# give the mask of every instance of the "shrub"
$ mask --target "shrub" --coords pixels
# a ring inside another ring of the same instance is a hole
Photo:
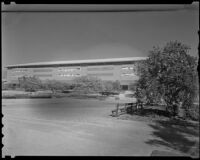
[[[16,85],[11,83],[3,83],[2,86],[2,90],[14,90],[16,87]]]
[[[20,89],[21,88],[25,89],[25,91],[33,92],[39,89],[43,88],[42,81],[38,78],[34,76],[32,77],[26,77],[25,76],[18,78],[19,82]]]
[[[43,82],[43,85],[45,89],[52,90],[54,92],[60,90],[58,91],[62,91],[66,90],[71,89],[70,87],[72,86],[68,83],[63,82],[55,80],[47,80]]]
[[[111,81],[103,81],[103,91],[106,92],[112,92],[119,91],[121,89],[120,84],[120,82],[118,81],[113,81],[115,82]]]
[[[78,77],[74,79],[74,91],[80,92],[84,94],[90,93],[94,93],[101,92],[103,90],[102,81],[101,79],[95,77],[89,76],[80,76],[82,77]]]

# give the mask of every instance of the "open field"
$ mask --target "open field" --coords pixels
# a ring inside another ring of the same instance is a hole
[[[50,99],[2,99],[3,122],[4,126],[3,131],[4,136],[3,141],[4,146],[2,152],[3,156],[8,155],[64,155],[62,156],[77,155],[106,156],[150,156],[153,150],[170,151],[183,155],[190,151],[191,147],[199,140],[199,134],[192,131],[191,125],[188,132],[187,126],[182,128],[168,124],[166,125],[161,122],[159,123],[148,123],[143,121],[127,120],[123,120],[110,116],[111,110],[115,108],[113,99],[109,98],[106,100],[88,99],[55,98]]]

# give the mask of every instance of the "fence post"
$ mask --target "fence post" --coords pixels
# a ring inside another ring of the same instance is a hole
[[[131,103],[131,115],[133,113],[133,109],[134,105],[135,104]]]
[[[128,104],[126,102],[125,104],[125,113],[127,113],[127,108]]]
[[[119,103],[117,103],[116,106],[116,116],[118,116]]]

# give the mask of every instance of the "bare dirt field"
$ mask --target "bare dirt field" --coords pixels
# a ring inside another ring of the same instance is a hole
[[[163,123],[148,123],[143,121],[125,120],[110,116],[111,110],[115,108],[113,100],[109,99],[103,101],[95,99],[54,98],[52,99],[2,99],[3,122],[4,126],[3,131],[4,136],[3,141],[4,146],[2,150],[3,156],[8,155],[14,156],[21,155],[43,155],[80,156],[150,156],[153,150],[170,151],[185,155],[198,140],[198,133],[188,132],[183,132],[184,128],[178,128],[172,125],[168,125],[168,129]]]

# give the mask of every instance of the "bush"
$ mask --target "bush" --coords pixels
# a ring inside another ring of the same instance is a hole
[[[43,85],[45,89],[52,90],[53,92],[56,91],[62,91],[70,89],[70,84],[63,82],[55,80],[47,80],[43,82]]]
[[[42,81],[38,78],[34,76],[32,77],[28,77],[22,76],[24,77],[21,77],[17,80],[19,80],[19,84],[20,88],[25,89],[25,91],[29,92],[33,92],[39,89],[42,89],[43,88]]]
[[[74,89],[74,91],[80,94],[96,93],[105,92],[112,92],[119,91],[120,89],[120,85],[119,81],[104,81],[96,77],[88,76],[81,76],[83,77],[78,77],[74,79],[74,85],[73,83]]]
[[[16,84],[10,83],[3,83],[2,86],[2,90],[15,90],[16,86]]]
[[[137,87],[137,82],[135,83],[131,83],[129,86],[130,90],[135,91],[136,91]]]
[[[111,92],[120,91],[121,90],[120,83],[119,81],[113,81],[115,82],[111,81],[103,81],[103,87],[102,91],[105,92]]]
[[[98,78],[89,76],[81,76],[83,77],[78,77],[74,79],[74,91],[79,92],[82,94],[95,93],[101,92],[103,89],[102,80]]]
[[[23,77],[19,78],[19,80],[20,88],[25,89],[25,91],[33,92],[39,90],[50,90],[54,92],[55,91],[61,90],[60,91],[71,89],[70,88],[70,84],[63,82],[55,80],[47,80],[43,81],[38,78],[33,76],[34,77]]]

